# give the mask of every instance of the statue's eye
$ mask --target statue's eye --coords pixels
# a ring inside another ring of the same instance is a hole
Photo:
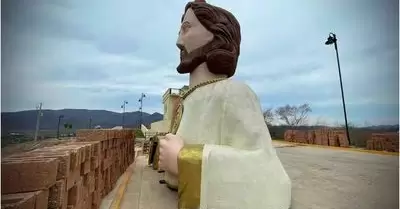
[[[185,23],[182,23],[181,27],[181,31],[182,33],[186,33],[190,27],[190,24],[187,22],[183,22]]]

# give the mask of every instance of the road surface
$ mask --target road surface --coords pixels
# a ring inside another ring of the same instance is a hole
[[[302,146],[295,147],[277,147],[277,152],[283,164],[292,180],[292,209],[398,209],[399,186],[399,165],[398,156],[381,155],[368,153]],[[134,167],[134,172],[122,201],[121,206],[122,209],[176,209],[177,195],[158,183],[161,176],[146,165],[146,158],[143,156],[139,156]],[[112,200],[115,196],[115,190],[103,200],[102,209],[109,208]]]

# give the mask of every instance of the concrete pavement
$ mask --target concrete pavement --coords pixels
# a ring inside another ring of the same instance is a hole
[[[354,209],[398,209],[399,195],[399,162],[397,156],[380,155],[358,152],[336,150],[303,146],[295,147],[278,148],[277,151],[284,166],[292,180],[292,188],[293,209],[345,209],[349,208]]]
[[[177,193],[171,191],[164,186],[158,183],[162,176],[154,170],[147,166],[147,158],[144,156],[138,156],[135,163],[130,166],[133,167],[133,174],[127,187],[123,198],[121,202],[121,209],[177,209]],[[103,199],[100,209],[109,209],[113,200],[116,196],[118,188],[122,181],[122,179],[119,179],[113,191]]]
[[[398,209],[398,205],[399,165],[398,156],[381,155],[350,151],[319,148],[303,146],[297,146],[274,143],[278,154],[283,164],[292,180],[293,188],[292,196],[293,202],[292,209]],[[134,167],[134,172],[122,201],[121,209],[177,209],[177,195],[158,183],[161,175],[146,165],[147,159],[143,156],[139,156]],[[109,208],[111,202],[115,195],[115,191],[113,191],[103,200],[102,209]]]

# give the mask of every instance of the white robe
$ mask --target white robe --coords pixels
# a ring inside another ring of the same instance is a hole
[[[230,79],[200,87],[190,94],[184,101],[184,111],[177,134],[183,138],[185,144],[204,144],[202,164],[200,202],[200,209],[288,209],[291,204],[291,181],[281,163],[272,144],[268,128],[265,123],[259,101],[256,95],[247,85]]]

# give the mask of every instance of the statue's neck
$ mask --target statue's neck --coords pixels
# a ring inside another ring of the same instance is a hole
[[[207,66],[206,63],[202,63],[192,72],[190,73],[189,82],[189,88],[193,87],[199,84],[210,80],[222,78],[226,78],[228,76],[224,75],[218,75],[214,74],[209,71]]]

